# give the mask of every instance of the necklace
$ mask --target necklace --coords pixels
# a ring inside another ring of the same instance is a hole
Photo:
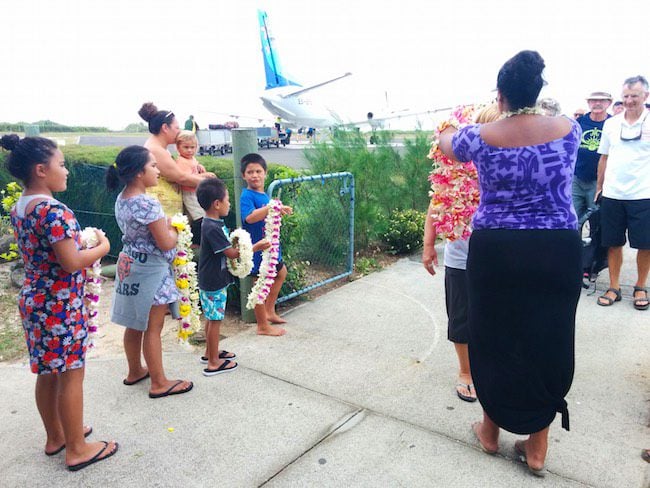
[[[514,111],[509,111],[502,113],[499,119],[503,119],[518,115],[543,115],[542,111],[537,107],[523,107],[519,109]]]

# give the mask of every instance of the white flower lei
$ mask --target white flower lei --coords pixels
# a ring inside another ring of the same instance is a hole
[[[181,317],[177,336],[182,343],[187,343],[187,339],[200,328],[200,316],[198,284],[196,264],[193,260],[194,253],[191,248],[192,240],[192,233],[187,216],[177,212],[172,218],[171,224],[178,232],[177,248],[176,256],[172,264],[175,278],[175,282],[181,296],[179,310]]]
[[[230,241],[233,247],[239,250],[239,257],[235,259],[227,259],[227,265],[228,269],[232,275],[241,278],[248,276],[253,266],[253,249],[250,234],[243,229],[239,228],[230,233]]]
[[[499,119],[503,119],[518,115],[543,115],[543,111],[539,107],[535,106],[536,107],[523,107],[517,110],[504,112],[500,115]]]
[[[101,266],[100,259],[97,259],[91,266],[86,268],[85,288],[85,292],[84,296],[88,315],[87,326],[89,338],[88,345],[89,348],[95,347],[98,334],[98,312],[101,288]],[[95,227],[87,227],[82,230],[80,236],[81,244],[84,249],[89,249],[98,245],[98,240]]]
[[[277,266],[279,258],[281,215],[282,204],[280,200],[274,199],[268,203],[269,208],[264,227],[265,237],[270,242],[270,247],[262,252],[262,259],[259,270],[258,278],[249,295],[246,307],[252,309],[259,304],[263,304],[268,295],[277,275]]]

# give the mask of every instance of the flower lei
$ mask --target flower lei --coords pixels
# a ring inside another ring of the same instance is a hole
[[[198,284],[196,264],[193,260],[193,252],[191,248],[192,240],[192,233],[187,217],[181,213],[177,213],[172,217],[171,224],[178,231],[177,252],[172,264],[175,278],[175,282],[181,296],[179,310],[181,317],[177,336],[181,342],[185,343],[189,337],[200,328],[200,316]]]
[[[475,110],[475,106],[459,106],[452,112],[449,120],[441,123],[435,131],[428,158],[433,161],[433,169],[429,175],[431,203],[429,209],[433,218],[433,225],[437,234],[451,241],[459,239],[467,239],[471,233],[470,221],[478,206],[480,196],[479,192],[477,171],[473,163],[462,163],[447,157],[439,148],[439,136],[442,131],[451,126],[458,129],[470,123]]]
[[[504,112],[500,115],[499,119],[503,119],[511,117],[517,115],[543,115],[543,112],[539,107],[535,106],[533,107],[523,107],[517,110],[513,111]]]
[[[85,292],[84,296],[88,315],[87,325],[89,337],[88,348],[96,347],[96,341],[98,333],[98,312],[101,288],[101,264],[99,258],[90,266],[85,269],[86,276],[85,281]],[[95,228],[91,227],[85,227],[81,233],[80,238],[83,249],[89,249],[98,245],[98,241]]]
[[[227,259],[227,267],[231,274],[239,278],[243,278],[249,275],[253,267],[253,249],[250,234],[246,231],[240,228],[239,228],[230,233],[230,241],[233,247],[239,249],[239,257],[235,259]]]
[[[272,199],[268,205],[269,209],[265,221],[264,232],[265,230],[265,238],[270,242],[270,247],[262,252],[262,259],[259,270],[258,278],[250,293],[249,292],[246,308],[252,309],[259,304],[263,304],[268,295],[277,275],[277,266],[279,258],[280,240],[281,214],[282,204],[280,200]]]

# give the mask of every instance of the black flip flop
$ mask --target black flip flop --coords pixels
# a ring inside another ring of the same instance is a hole
[[[129,381],[126,379],[123,380],[123,384],[129,386],[135,385],[136,384],[150,377],[149,372],[148,372],[143,376],[133,381]]]
[[[477,398],[471,396],[465,395],[459,391],[458,392],[458,387],[462,387],[467,389],[471,393],[472,389],[474,388],[474,384],[467,384],[458,382],[456,386],[456,392],[458,397],[462,400],[468,402],[473,402],[477,401]]]
[[[193,383],[189,381],[189,386],[186,387],[179,390],[173,390],[180,384],[185,380],[178,380],[175,384],[170,387],[167,391],[160,393],[149,393],[149,398],[160,398],[189,392],[193,387]]]
[[[109,446],[109,442],[100,441],[104,443],[104,446],[97,454],[87,461],[73,465],[68,465],[67,468],[70,471],[77,471],[82,469],[97,462],[102,461],[109,458],[115,454],[118,450],[119,446],[117,442],[115,443],[115,447],[113,451],[102,457],[100,457],[106,450]]]
[[[229,360],[233,360],[237,358],[237,355],[228,351],[224,350],[223,350],[218,354],[219,359]],[[202,364],[208,364],[208,358],[205,356],[201,356],[199,362]],[[227,356],[228,354],[232,354],[232,356]]]
[[[237,368],[239,366],[236,362],[228,360],[224,360],[224,362],[216,369],[211,369],[207,368],[203,369],[204,376],[212,376],[223,373],[229,372]],[[235,365],[231,367],[226,367],[231,363]]]
[[[66,447],[65,442],[63,445],[54,451],[49,452],[45,451],[44,450],[45,455],[49,456],[53,456],[58,454],[63,451]],[[89,430],[83,433],[85,438],[92,434],[93,430],[92,426],[89,426]]]

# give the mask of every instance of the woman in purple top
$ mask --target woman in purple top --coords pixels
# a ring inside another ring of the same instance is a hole
[[[468,126],[458,131],[451,127],[441,133],[440,146],[444,153],[460,161],[474,161],[479,174],[481,201],[474,218],[468,263],[470,333],[469,350],[471,367],[478,398],[484,410],[483,421],[472,426],[485,452],[494,453],[498,450],[499,427],[518,434],[530,434],[526,441],[516,441],[515,449],[535,475],[543,475],[549,427],[558,412],[562,413],[562,427],[569,429],[566,397],[573,379],[575,314],[581,286],[581,247],[571,195],[572,178],[581,132],[578,124],[568,118],[542,116],[534,108],[543,83],[544,61],[536,51],[522,51],[506,62],[499,72],[497,82],[499,108],[503,114],[501,119],[492,123]]]

